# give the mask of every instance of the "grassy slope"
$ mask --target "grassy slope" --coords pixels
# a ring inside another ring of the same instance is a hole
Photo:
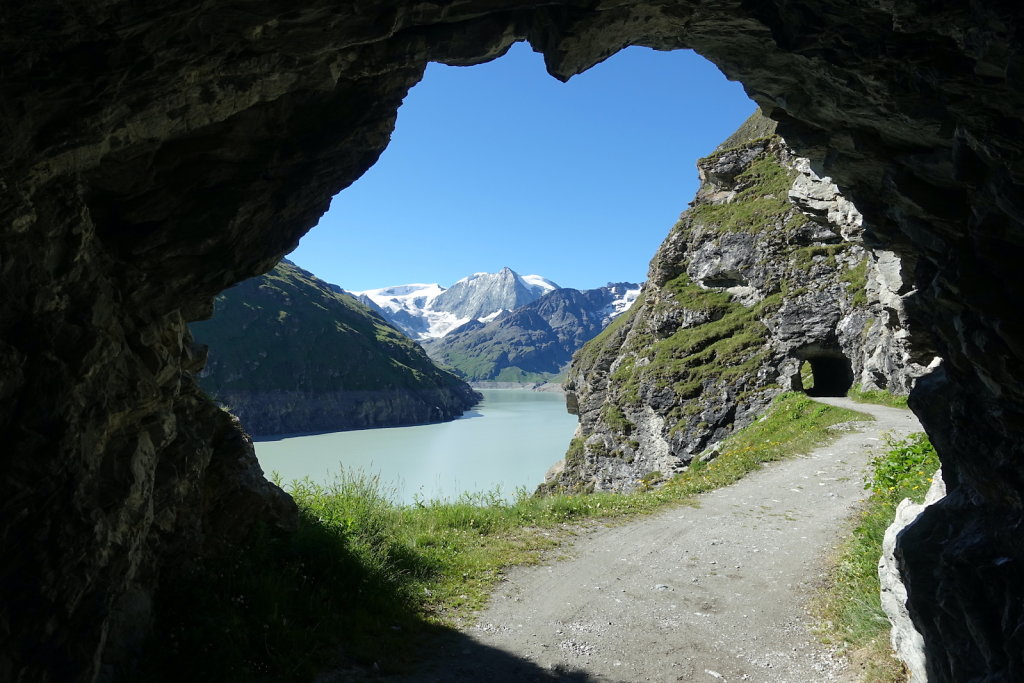
[[[343,388],[347,390],[378,390],[454,387],[462,385],[455,377],[435,367],[421,348],[349,295],[336,293],[310,273],[284,261],[267,274],[239,284],[218,297],[213,318],[191,325],[196,340],[211,347],[207,370],[200,378],[200,385],[215,397],[222,391],[265,391],[299,389],[313,393]]]
[[[277,539],[265,534],[220,562],[201,567],[186,581],[165,588],[157,604],[157,636],[138,680],[303,681],[338,659],[381,666],[385,670],[400,670],[413,660],[416,633],[450,623],[481,605],[506,566],[536,562],[543,552],[560,544],[580,521],[620,519],[691,501],[694,494],[727,485],[765,462],[804,452],[833,438],[827,426],[868,416],[814,402],[800,394],[781,395],[767,416],[728,439],[717,459],[677,476],[662,487],[634,494],[553,495],[541,498],[522,495],[512,504],[485,493],[452,502],[427,502],[406,508],[393,505],[374,480],[343,478],[327,489],[302,481],[291,486],[302,513],[300,531],[294,538]]]
[[[855,385],[848,391],[848,397],[857,402],[875,404],[907,409],[909,396],[896,394],[883,390],[865,390],[859,385]]]

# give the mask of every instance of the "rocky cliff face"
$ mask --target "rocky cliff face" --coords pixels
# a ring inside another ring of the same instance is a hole
[[[842,396],[853,384],[905,394],[925,369],[910,356],[902,294],[908,290],[900,261],[891,254],[864,248],[862,217],[829,180],[817,177],[804,159],[797,158],[757,112],[743,129],[768,134],[754,139],[733,136],[732,145],[697,163],[702,183],[696,198],[655,255],[641,299],[622,319],[577,353],[565,384],[570,409],[579,414],[580,426],[564,462],[553,469],[545,486],[550,489],[630,491],[639,486],[642,479],[670,475],[686,468],[694,458],[714,458],[714,444],[758,415],[776,394],[791,389]]]
[[[212,319],[191,325],[197,341],[209,346],[208,362],[199,376],[200,386],[238,417],[251,434],[262,435],[339,430],[427,423],[454,419],[480,398],[465,382],[433,365],[422,349],[349,295],[337,292],[326,283],[285,260],[267,274],[239,284],[217,297]]]
[[[872,247],[890,249],[912,266],[907,303],[914,345],[944,357],[944,365],[918,381],[910,399],[942,458],[949,494],[901,534],[896,555],[908,584],[909,608],[929,650],[928,675],[936,681],[1024,680],[1024,651],[1019,647],[1024,599],[1024,330],[1018,313],[1024,290],[1018,267],[1024,258],[1024,21],[1015,2],[698,2],[689,0],[561,1],[342,4],[324,1],[217,3],[39,0],[0,8],[0,292],[0,422],[5,440],[0,508],[0,678],[17,681],[88,681],[122,661],[148,622],[147,602],[163,574],[244,533],[247,519],[288,521],[278,491],[263,482],[240,433],[198,395],[187,376],[198,367],[185,324],[208,313],[214,296],[230,285],[269,270],[326,209],[331,197],[362,175],[387,144],[398,106],[429,60],[464,66],[496,58],[515,40],[529,40],[558,78],[569,78],[628,45],[697,50],[746,87],[794,151],[834,181],[863,215]]]
[[[630,283],[619,283],[584,291],[568,288],[557,289],[528,304],[502,314],[487,323],[472,320],[442,338],[425,342],[425,348],[430,356],[471,381],[529,382],[552,380],[565,370],[574,352],[608,325],[612,319],[630,306],[640,285]]]

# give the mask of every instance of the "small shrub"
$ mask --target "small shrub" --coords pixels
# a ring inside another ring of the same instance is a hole
[[[938,455],[925,433],[914,433],[903,440],[895,441],[890,437],[886,437],[887,450],[871,460],[871,473],[865,483],[865,489],[869,489],[873,495],[878,496],[890,502],[898,502],[906,497],[918,502],[922,500],[931,481],[931,476],[939,466]]]

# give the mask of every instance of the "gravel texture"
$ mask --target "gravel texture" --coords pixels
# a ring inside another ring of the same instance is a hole
[[[769,465],[729,487],[700,496],[698,507],[677,507],[630,523],[585,533],[569,548],[569,559],[512,570],[473,624],[436,641],[419,669],[404,681],[727,681],[792,682],[854,681],[845,663],[814,637],[806,605],[823,572],[823,559],[842,537],[845,523],[857,503],[864,498],[863,475],[872,447],[881,446],[881,434],[888,430],[901,436],[921,428],[909,411],[853,403],[846,399],[821,400],[875,414],[877,422],[857,424],[861,431],[844,433],[838,441],[809,455]]]

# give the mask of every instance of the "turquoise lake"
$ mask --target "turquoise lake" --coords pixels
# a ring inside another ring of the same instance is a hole
[[[522,390],[483,390],[484,402],[452,422],[418,426],[374,429],[289,437],[256,442],[256,454],[267,476],[276,471],[286,487],[288,482],[306,477],[321,483],[329,483],[341,469],[378,475],[385,489],[393,490],[395,502],[412,503],[417,499],[457,498],[461,493],[500,490],[505,498],[513,498],[517,487],[526,487],[530,492],[543,481],[544,473],[564,455],[577,423],[576,417],[567,413],[562,394]]]

